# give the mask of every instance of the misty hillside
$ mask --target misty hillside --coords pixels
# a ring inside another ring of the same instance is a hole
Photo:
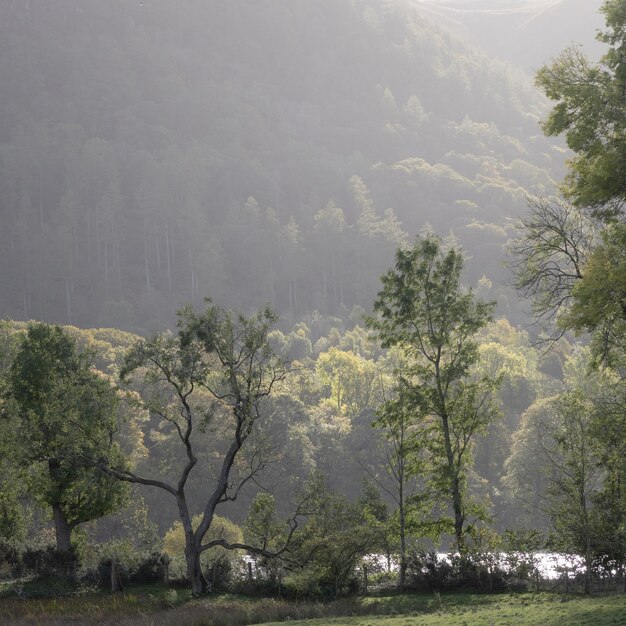
[[[168,1],[31,0],[0,5],[0,237],[0,317],[31,318],[81,325],[113,326],[140,332],[170,324],[177,307],[210,294],[224,304],[246,310],[268,300],[283,316],[293,320],[314,310],[344,316],[356,305],[368,307],[397,244],[429,224],[442,233],[453,231],[470,252],[469,280],[504,275],[499,260],[511,218],[525,209],[525,193],[549,193],[562,174],[563,151],[542,136],[538,123],[546,109],[527,75],[468,47],[421,11],[402,2],[347,1],[227,2],[188,1],[184,10]]]
[[[574,45],[582,47],[586,54],[597,59],[605,50],[605,46],[595,39],[595,34],[604,27],[604,22],[599,10],[602,0],[424,0],[424,8],[440,23],[471,43],[480,47],[490,55],[503,59],[533,72],[559,54],[564,48]]]

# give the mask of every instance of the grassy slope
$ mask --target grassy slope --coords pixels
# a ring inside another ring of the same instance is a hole
[[[295,626],[319,626],[330,624],[337,626],[406,626],[410,625],[431,626],[449,626],[453,625],[466,626],[514,626],[523,625],[596,626],[612,624],[626,624],[626,599],[622,596],[587,598],[577,597],[566,599],[554,595],[543,594],[536,596],[491,596],[484,602],[474,602],[476,596],[466,598],[460,603],[449,597],[442,598],[442,607],[429,614],[421,614],[416,611],[396,616],[373,616],[299,621],[289,622]],[[273,622],[270,626],[274,626],[280,622]]]
[[[122,594],[94,593],[51,598],[45,598],[45,588],[38,597],[35,587],[27,587],[29,599],[18,599],[0,588],[0,624],[26,624],[48,626],[66,624],[133,624],[237,626],[258,623],[278,624],[287,621],[295,626],[322,626],[326,624],[357,626],[407,626],[411,624],[446,626],[450,624],[485,625],[553,624],[574,625],[626,624],[626,596],[586,598],[572,597],[565,600],[554,594],[481,595],[465,594],[438,596],[424,594],[346,599],[329,604],[315,603],[296,603],[270,599],[257,599],[225,594],[199,600],[191,600],[187,591],[174,592],[159,586],[131,588]]]

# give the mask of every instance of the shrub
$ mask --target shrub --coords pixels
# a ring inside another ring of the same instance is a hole
[[[465,590],[482,591],[488,592],[507,589],[507,575],[505,571],[493,562],[483,562],[479,559],[470,555],[450,555],[447,559],[439,557],[435,552],[416,552],[409,557],[407,565],[407,578],[409,586],[419,591],[439,592]]]
[[[71,578],[75,576],[78,560],[75,550],[73,548],[68,552],[62,552],[51,546],[39,549],[33,549],[29,548],[25,550],[22,556],[22,561],[24,568],[32,572],[36,576],[42,578],[50,578],[54,577]]]
[[[169,565],[170,559],[168,555],[157,552],[153,552],[140,561],[129,573],[128,577],[130,582],[138,584],[148,584],[162,582],[165,578],[165,573]]]
[[[0,580],[5,579],[9,579],[21,576],[23,567],[22,556],[16,546],[8,542],[0,541]]]

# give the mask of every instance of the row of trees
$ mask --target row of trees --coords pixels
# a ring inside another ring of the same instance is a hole
[[[308,501],[320,496],[309,490],[296,507],[282,546],[269,552],[266,540],[259,546],[217,538],[204,542],[219,506],[236,500],[242,488],[253,480],[277,455],[260,426],[266,399],[284,383],[288,367],[270,346],[269,333],[275,318],[268,309],[249,319],[226,312],[212,304],[201,315],[188,308],[180,312],[178,336],[160,335],[141,341],[127,353],[119,379],[129,386],[135,377],[141,388],[140,410],[159,419],[163,436],[173,434],[181,451],[171,450],[175,479],[138,474],[123,453],[123,441],[117,437],[121,396],[111,380],[94,372],[88,355],[77,352],[74,342],[58,327],[31,325],[8,370],[4,414],[16,418],[12,433],[19,438],[32,431],[23,444],[25,466],[47,464],[50,488],[42,490],[54,513],[58,550],[69,551],[71,529],[79,523],[105,515],[118,507],[126,482],[157,488],[174,498],[185,537],[186,574],[196,595],[208,588],[200,563],[200,554],[212,548],[241,549],[275,558],[287,550]],[[413,364],[403,374],[402,393],[405,409],[420,416],[421,426],[411,419],[413,448],[421,438],[431,459],[433,480],[440,495],[451,489],[455,537],[459,549],[464,549],[467,506],[464,500],[466,457],[473,435],[486,423],[483,391],[479,383],[464,384],[478,353],[472,337],[489,320],[491,306],[474,303],[472,294],[461,294],[459,281],[462,262],[458,250],[441,251],[438,239],[428,236],[410,252],[398,251],[398,269],[387,276],[377,304],[382,316],[369,320],[388,346],[400,344]],[[193,524],[186,482],[197,467],[211,463],[210,449],[218,453],[217,464],[202,492],[201,516]],[[197,429],[215,435],[200,448],[195,440]],[[402,334],[416,322],[421,327],[416,338]],[[425,302],[425,307],[406,312],[406,303]],[[341,389],[336,387],[338,407],[342,404]],[[413,352],[415,345],[423,345],[423,352]],[[409,462],[403,449],[400,462]],[[388,421],[393,431],[396,420]]]
[[[568,332],[591,336],[589,372],[587,377],[566,376],[566,390],[528,411],[525,421],[540,420],[543,424],[542,447],[548,475],[552,477],[550,513],[559,539],[566,545],[574,545],[585,558],[587,592],[593,557],[598,552],[624,572],[626,559],[624,536],[626,514],[623,485],[626,474],[624,459],[625,426],[624,399],[626,292],[624,287],[626,239],[623,208],[626,197],[626,181],[623,171],[626,146],[623,92],[626,87],[626,66],[623,52],[626,45],[626,1],[606,0],[602,8],[608,28],[597,37],[610,48],[597,64],[590,63],[576,48],[565,51],[554,63],[539,70],[537,83],[556,104],[543,127],[548,136],[564,133],[569,147],[574,152],[562,190],[564,199],[532,201],[530,215],[523,221],[521,237],[512,244],[516,287],[532,300],[534,315],[551,329],[547,336],[552,341]]]
[[[306,468],[289,457],[304,450],[281,438],[272,417],[280,404],[287,403],[287,420],[293,428],[300,401],[290,390],[299,387],[301,398],[312,397],[303,360],[289,366],[280,352],[306,353],[301,342],[271,329],[276,319],[267,309],[250,318],[229,313],[212,304],[201,314],[189,308],[181,310],[178,335],[162,334],[138,341],[119,360],[118,378],[95,371],[96,354],[79,349],[75,341],[59,328],[32,324],[24,335],[8,334],[3,399],[3,442],[17,452],[21,474],[9,473],[17,483],[29,476],[31,491],[54,512],[58,549],[68,550],[72,528],[120,508],[132,483],[156,489],[174,502],[187,575],[195,594],[207,590],[201,557],[218,549],[248,551],[275,568],[324,563],[326,574],[334,568],[335,590],[343,588],[358,559],[367,552],[398,553],[401,587],[405,584],[408,554],[416,539],[436,541],[449,534],[462,554],[480,542],[480,528],[489,522],[489,507],[473,464],[490,466],[487,451],[496,444],[500,399],[515,396],[515,353],[499,352],[485,330],[494,307],[461,287],[462,254],[433,236],[424,236],[412,247],[398,250],[396,267],[385,276],[369,326],[388,349],[386,372],[349,350],[332,347],[321,351],[314,371],[329,393],[320,408],[332,409],[335,423],[351,416],[371,422],[374,407],[382,440],[365,442],[361,476],[367,475],[393,505],[391,512],[374,490],[358,505],[332,494],[319,478],[306,482],[304,472],[281,496],[291,495],[291,507],[262,494],[250,503],[244,535],[228,534],[216,510],[246,494],[244,487],[259,488],[262,472],[272,481],[272,466]],[[571,441],[577,422],[573,419],[556,420],[552,429],[536,416],[541,407],[562,406],[549,398],[532,406],[523,416],[503,482],[512,492],[533,493],[565,538],[557,523],[569,528],[572,540],[561,548],[579,551],[573,520],[579,520],[566,469],[578,450]],[[583,476],[588,495],[590,474],[595,476],[594,495],[608,497],[589,454],[583,458],[592,472]],[[566,440],[572,449],[561,465],[555,464],[555,450]],[[147,444],[162,451],[148,463],[141,461],[142,449]],[[362,337],[356,328],[350,339],[352,348]],[[581,378],[582,362],[569,366]],[[604,544],[614,527],[605,524]],[[533,401],[533,394],[525,393],[525,407]],[[532,457],[534,473],[525,471]],[[530,485],[536,478],[546,485]]]

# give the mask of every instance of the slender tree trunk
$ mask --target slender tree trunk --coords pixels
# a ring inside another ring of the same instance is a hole
[[[399,508],[400,544],[399,584],[400,591],[404,591],[405,584],[407,563],[406,562],[406,526],[405,513],[404,490],[404,473],[403,468],[401,465],[399,477]]]
[[[114,558],[111,561],[111,592],[115,593],[123,591],[123,587],[122,582],[117,563]]]
[[[363,564],[363,593],[366,597],[368,594],[368,573],[367,566]]]
[[[464,519],[461,489],[461,483],[459,477],[458,467],[456,467],[451,441],[449,424],[447,415],[441,415],[447,462],[447,468],[450,478],[450,485],[454,517],[454,524],[455,536],[457,548],[461,554],[465,551],[464,528]]]
[[[400,591],[404,591],[406,580],[407,559],[406,558],[406,546],[405,527],[404,512],[401,508],[400,517],[400,553],[399,576],[399,583]]]
[[[591,591],[591,577],[592,561],[591,552],[590,539],[591,538],[587,537],[587,541],[585,557],[585,566],[584,589],[584,595],[590,595]]]
[[[454,520],[455,536],[458,549],[460,553],[465,553],[464,518],[460,482],[458,475],[456,474],[456,470],[453,465],[450,469],[454,474],[452,478],[452,492],[453,500]]]
[[[59,503],[55,501],[52,505],[57,547],[58,552],[69,553],[71,549],[71,536],[72,526],[68,523],[64,513]],[[60,462],[54,458],[48,459],[48,472],[53,484],[60,484],[61,479],[60,474]]]

